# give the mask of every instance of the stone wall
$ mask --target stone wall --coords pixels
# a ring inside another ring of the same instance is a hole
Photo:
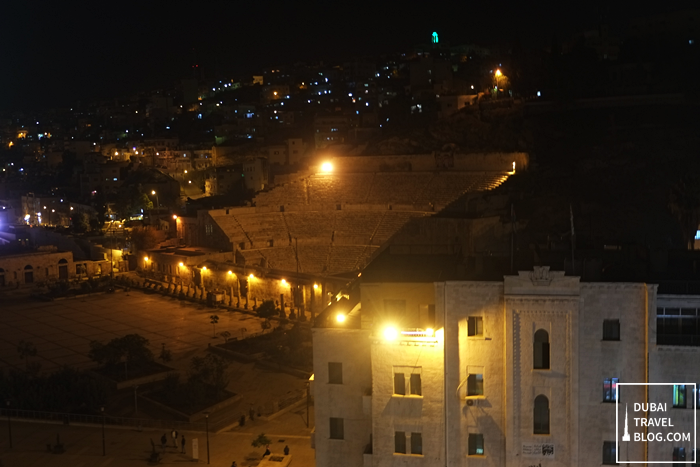
[[[74,279],[76,275],[75,263],[73,261],[73,254],[70,252],[38,252],[15,255],[0,256],[0,284],[4,283],[4,287],[16,287],[18,283],[20,287],[30,287],[42,282],[51,282],[59,280],[59,266],[66,265],[66,272],[68,280]],[[65,263],[58,264],[60,260],[65,260]],[[94,274],[95,271],[91,268],[90,272]],[[31,271],[31,275],[24,274]],[[93,262],[88,262],[91,266]]]
[[[369,332],[364,330],[344,329],[313,329],[314,369],[313,396],[315,401],[315,428],[316,466],[363,466],[363,451],[371,441],[372,425],[371,413],[366,411],[363,403],[366,396],[371,393],[372,383],[372,374],[370,360],[370,345]],[[330,418],[343,418],[344,439],[330,439]],[[342,384],[329,383],[329,362],[342,363]],[[328,353],[328,349],[333,349],[332,353]]]

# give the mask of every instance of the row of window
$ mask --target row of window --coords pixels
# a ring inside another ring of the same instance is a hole
[[[395,431],[394,439],[395,443],[394,453],[401,454],[423,455],[423,446],[422,433],[416,432]],[[484,456],[485,454],[483,434],[473,433],[468,434],[468,455],[473,456]],[[614,441],[603,441],[602,463],[607,465],[616,464],[616,450]],[[330,418],[330,438],[340,440],[344,439],[344,419],[340,418]],[[538,403],[547,405],[547,413],[546,432],[537,433],[537,420],[535,434],[549,434],[549,425],[548,402],[545,396],[539,395],[535,401],[535,416],[537,417]],[[682,447],[674,447],[672,458],[673,462],[686,462],[686,448]],[[699,458],[697,457],[700,453],[696,450],[695,455],[696,462]],[[678,464],[679,467],[685,464]]]
[[[399,396],[422,396],[421,367],[394,367],[394,389],[393,394]],[[673,408],[694,408],[693,404],[688,403],[693,394],[687,394],[694,392],[696,400],[695,404],[700,406],[700,383],[693,389],[684,385],[673,385]],[[467,378],[467,396],[484,396],[484,378],[483,373],[470,373]],[[615,403],[617,399],[619,378],[612,377],[603,379],[603,388],[602,402]],[[343,384],[342,363],[336,362],[328,362],[329,384]],[[537,398],[534,404],[537,408]]]
[[[616,464],[616,456],[615,441],[605,441],[603,447],[603,464],[612,465]],[[672,454],[672,462],[686,462],[686,448],[682,447],[674,447]],[[696,450],[694,459],[696,463],[693,465],[700,465],[698,455],[700,455],[700,450]],[[686,466],[689,464],[679,463],[674,465],[674,467],[681,467]],[[687,460],[692,461],[692,457]]]
[[[700,386],[700,382],[694,389],[685,385],[673,385],[673,399],[672,408],[695,408],[700,402],[700,392],[698,389]],[[605,378],[603,384],[603,402],[615,403],[619,395],[621,400],[621,394],[617,387],[620,378]],[[695,395],[695,407],[692,402],[693,392]]]
[[[620,323],[618,319],[603,320],[603,340],[610,340],[615,341],[620,340]],[[484,331],[483,328],[483,318],[472,316],[467,318],[467,335],[471,337],[478,337],[483,336]],[[547,331],[541,330],[541,331],[545,332]]]

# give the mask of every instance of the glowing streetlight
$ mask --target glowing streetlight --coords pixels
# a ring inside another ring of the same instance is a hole
[[[228,275],[233,275],[233,273],[230,269],[228,272]]]
[[[430,328],[429,328],[427,329],[426,330],[426,335],[432,337],[434,334],[434,329]]]
[[[383,334],[385,339],[388,340],[395,340],[398,336],[398,331],[393,327],[387,327],[386,329],[385,327]]]
[[[499,81],[499,77],[502,76],[500,69],[497,69],[495,73],[496,81],[496,99],[498,96],[498,91],[499,87],[498,85]]]
[[[251,278],[251,280],[255,278],[254,274],[252,273],[248,276],[250,280]]]
[[[157,206],[155,207],[159,208],[160,204],[159,203],[159,198],[157,192],[154,190],[152,190],[151,194],[156,196],[157,202]]]
[[[207,270],[206,266],[204,266],[200,269],[202,269],[202,271],[206,271]]]
[[[318,284],[314,283],[313,287],[314,289],[318,289]]]
[[[177,215],[173,215],[173,219],[176,220],[178,219],[178,216]]]
[[[180,262],[178,266],[180,267],[184,267],[184,263],[182,262]]]
[[[284,287],[285,286],[287,285],[287,281],[285,279],[281,279],[281,283]]]
[[[321,166],[321,171],[327,173],[329,173],[333,171],[333,167],[332,163],[328,162],[324,162]]]
[[[336,317],[337,321],[340,323],[341,323],[345,322],[346,318],[346,315],[342,313],[339,313]]]

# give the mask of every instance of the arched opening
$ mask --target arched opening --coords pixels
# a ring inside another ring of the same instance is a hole
[[[540,329],[535,332],[533,350],[534,350],[533,361],[533,369],[550,369],[550,348],[548,332],[543,329]]]
[[[550,434],[549,415],[549,402],[547,397],[543,395],[538,395],[534,401],[534,421],[533,434]]]
[[[58,264],[59,280],[68,280],[68,261],[65,259],[59,259]]]
[[[24,280],[25,284],[29,284],[33,283],[33,268],[31,265],[27,265],[24,269]]]

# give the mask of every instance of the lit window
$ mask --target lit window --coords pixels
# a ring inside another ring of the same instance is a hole
[[[484,443],[483,434],[476,434],[470,433],[468,440],[468,455],[484,455]]]
[[[468,317],[468,336],[483,336],[483,321],[482,317]]]
[[[685,462],[686,460],[686,455],[685,448],[683,447],[674,447],[673,450],[673,459],[671,459],[675,462],[679,462],[679,463],[680,464],[674,464],[674,467],[682,467],[686,464],[680,463],[681,462]]]
[[[604,320],[603,325],[603,340],[607,340],[618,341],[620,340],[620,324],[619,320]]]
[[[475,396],[484,394],[483,381],[483,374],[471,374],[468,376],[467,391],[467,396]]]
[[[614,441],[604,441],[603,448],[603,463],[608,465],[612,464],[616,464],[616,450]]]
[[[619,381],[619,378],[604,378],[603,393],[603,402],[615,402],[617,393],[616,394],[617,389],[617,385]]]
[[[342,371],[342,363],[334,362],[328,362],[329,380],[329,384],[343,384]]]
[[[686,385],[673,385],[673,408],[686,408],[687,404],[686,403]]]

